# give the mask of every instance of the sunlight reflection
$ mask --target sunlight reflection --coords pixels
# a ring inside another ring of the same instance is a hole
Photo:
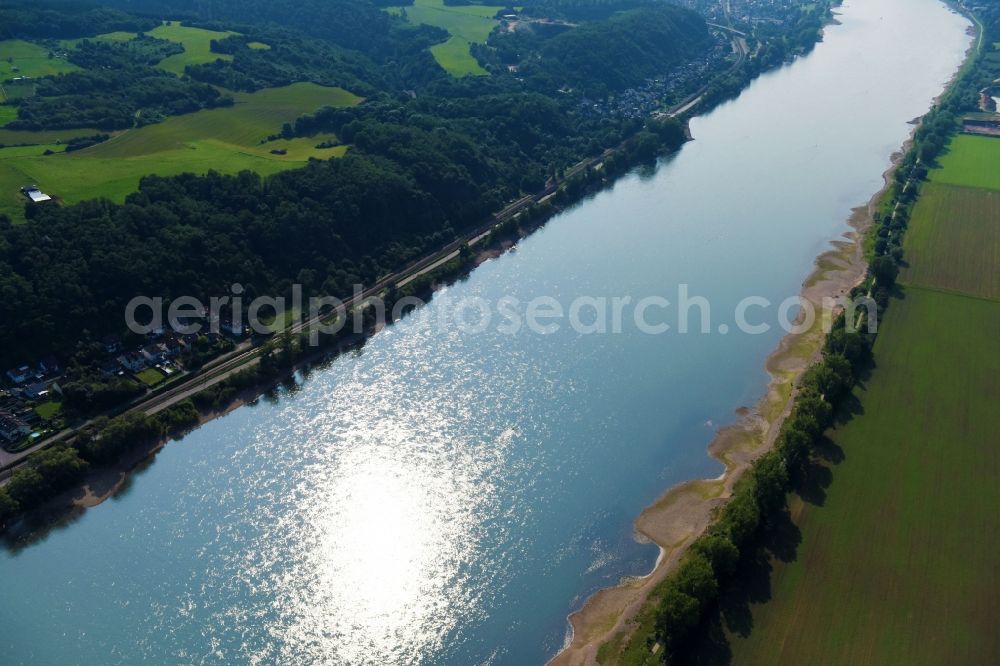
[[[337,434],[336,440],[353,442],[351,446],[333,448],[323,463],[313,465],[301,479],[295,516],[280,520],[277,531],[292,530],[283,536],[296,544],[296,562],[276,585],[281,591],[283,657],[296,661],[334,661],[338,663],[414,663],[439,649],[458,621],[472,614],[477,594],[468,588],[468,569],[476,558],[478,514],[491,492],[481,475],[482,464],[466,446],[457,446],[428,423],[434,421],[425,414],[417,428],[369,421],[364,431]]]

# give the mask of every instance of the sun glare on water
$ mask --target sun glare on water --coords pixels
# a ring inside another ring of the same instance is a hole
[[[423,401],[400,399],[391,405],[374,397],[393,393],[359,385],[350,388],[373,396],[372,402],[346,406],[337,395],[320,398],[329,403],[320,421],[300,422],[302,442],[309,450],[310,463],[297,468],[291,490],[276,495],[255,518],[258,548],[243,557],[247,583],[267,606],[256,611],[270,620],[272,641],[260,650],[246,649],[252,660],[265,664],[276,658],[285,663],[407,664],[424,662],[445,647],[456,627],[482,613],[481,596],[488,587],[475,572],[481,564],[482,536],[495,500],[493,475],[510,434],[485,447],[485,442],[469,442],[454,432],[454,407],[440,404],[437,411]],[[316,405],[296,404],[289,409],[311,411]],[[260,435],[262,446],[277,434]]]

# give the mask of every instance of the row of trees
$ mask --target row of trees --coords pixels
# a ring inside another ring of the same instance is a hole
[[[756,536],[786,510],[786,494],[804,480],[810,456],[832,422],[834,413],[870,361],[870,339],[864,334],[847,331],[843,316],[827,341],[823,361],[809,369],[800,381],[793,411],[783,426],[775,447],[756,461],[748,474],[739,482],[711,528],[695,542],[676,571],[663,584],[656,613],[656,638],[664,648],[664,660],[669,663],[682,653],[699,630],[723,589],[732,582],[739,560],[756,551]]]

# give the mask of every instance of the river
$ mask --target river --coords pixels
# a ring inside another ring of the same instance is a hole
[[[651,570],[657,549],[634,540],[631,521],[666,488],[683,479],[715,476],[722,470],[705,453],[717,427],[733,421],[735,408],[756,403],[767,385],[762,363],[784,333],[778,327],[753,335],[737,331],[733,314],[740,299],[758,295],[776,304],[747,317],[773,324],[778,303],[797,293],[815,258],[846,231],[849,213],[879,189],[891,156],[952,75],[969,45],[968,22],[936,0],[848,0],[813,53],[756,80],[738,98],[691,122],[694,140],[655,169],[635,173],[555,218],[511,252],[488,262],[415,313],[373,337],[364,348],[313,370],[294,384],[172,442],[117,496],[27,546],[0,551],[0,643],[4,663],[163,663],[532,664],[552,656],[566,640],[567,615],[597,589]],[[680,335],[675,310],[650,307],[649,319],[675,325],[666,335],[642,332],[626,313],[621,333],[585,334],[564,323],[555,332],[500,333],[497,319],[482,332],[439,325],[448,300],[552,297],[566,307],[577,297],[662,296],[675,303],[681,283],[711,304],[711,333]]]

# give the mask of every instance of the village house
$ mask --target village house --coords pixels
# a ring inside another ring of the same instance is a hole
[[[58,375],[61,371],[61,367],[57,360],[52,356],[48,356],[40,362],[39,367],[42,373],[51,376]]]
[[[15,442],[28,435],[31,431],[30,427],[25,423],[8,412],[4,411],[0,411],[0,437],[10,442]]]
[[[145,358],[142,354],[135,352],[128,352],[121,355],[117,358],[118,363],[124,368],[132,372],[138,372],[144,369],[147,365]]]
[[[42,382],[36,382],[26,386],[23,390],[23,394],[26,399],[35,401],[46,398],[49,393],[49,389],[46,383]]]
[[[30,366],[25,365],[18,368],[12,369],[7,371],[6,374],[12,383],[17,384],[22,384],[35,374]]]
[[[21,188],[21,191],[32,203],[40,203],[48,201],[51,201],[52,197],[44,193],[35,185],[29,185]]]
[[[222,330],[233,337],[238,338],[242,337],[245,333],[245,327],[241,324],[236,323],[228,320],[223,320],[221,323]]]
[[[106,353],[111,354],[118,353],[121,349],[121,337],[114,335],[109,335],[102,338],[101,343],[103,346]]]
[[[107,359],[98,365],[98,370],[102,377],[108,378],[118,374],[122,370],[119,362],[114,359]]]
[[[180,354],[189,347],[188,341],[185,341],[184,337],[173,332],[168,332],[162,344],[166,347],[168,358],[174,358]]]
[[[141,354],[147,363],[154,365],[163,362],[168,356],[168,350],[165,344],[161,343],[155,343],[142,347]]]

